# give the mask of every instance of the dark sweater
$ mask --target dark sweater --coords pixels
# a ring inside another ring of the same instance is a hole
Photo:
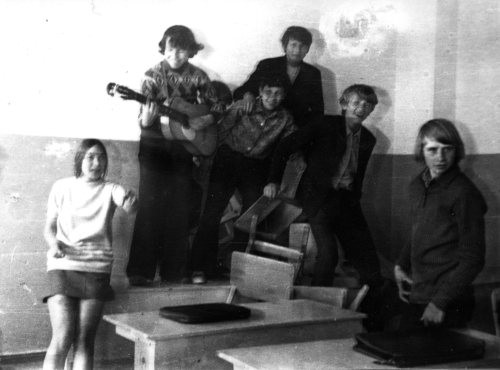
[[[412,181],[409,188],[411,209],[411,228],[410,241],[403,249],[397,263],[407,272],[411,274],[413,281],[410,298],[410,302],[424,304],[431,302],[444,311],[451,302],[455,302],[468,293],[472,283],[484,266],[485,248],[484,215],[488,209],[479,189],[456,166],[430,183],[427,189],[421,174]]]

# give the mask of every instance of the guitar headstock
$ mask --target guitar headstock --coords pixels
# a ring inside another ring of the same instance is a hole
[[[127,100],[137,100],[137,96],[138,94],[134,91],[124,86],[116,84],[117,83],[109,82],[106,89],[108,94],[111,96],[115,96],[115,94],[118,94],[122,99]]]

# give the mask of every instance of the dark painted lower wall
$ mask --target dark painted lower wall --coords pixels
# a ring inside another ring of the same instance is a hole
[[[47,347],[50,330],[46,306],[40,302],[47,289],[45,266],[47,248],[42,236],[47,198],[52,184],[56,179],[72,175],[73,151],[79,140],[71,138],[61,138],[6,135],[0,137],[0,354],[43,349]],[[389,276],[392,272],[392,263],[400,248],[405,243],[408,227],[407,184],[420,169],[409,155],[374,155],[370,163],[365,184],[363,206],[381,258],[385,273]],[[487,265],[477,281],[481,283],[500,282],[500,252],[498,245],[500,238],[500,185],[498,180],[500,173],[500,154],[470,156],[462,167],[484,194],[489,206],[486,222],[487,244]],[[137,190],[138,183],[137,142],[105,141],[110,159],[108,178]],[[134,220],[119,211],[114,220],[114,241],[115,261],[111,283],[117,291],[126,293],[127,284],[124,272]]]
[[[400,249],[406,242],[409,229],[409,223],[408,184],[422,169],[421,165],[416,163],[411,155],[384,155],[376,154],[372,156],[365,180],[362,204],[387,274],[392,274],[392,263],[398,255]],[[486,256],[486,266],[476,281],[481,283],[500,282],[500,248],[498,248],[500,237],[500,184],[498,180],[500,176],[500,154],[491,154],[489,155],[470,155],[461,164],[462,169],[481,191],[488,205],[488,211],[485,218],[487,251]]]

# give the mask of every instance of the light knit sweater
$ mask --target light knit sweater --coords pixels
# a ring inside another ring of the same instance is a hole
[[[122,186],[105,181],[95,182],[86,182],[73,177],[58,180],[54,183],[49,196],[47,211],[47,217],[56,220],[57,228],[56,238],[62,244],[61,248],[66,256],[62,258],[55,258],[49,254],[47,260],[47,270],[71,270],[104,273],[111,273],[113,259],[112,240],[112,217],[117,206],[122,207],[125,200],[126,191]]]

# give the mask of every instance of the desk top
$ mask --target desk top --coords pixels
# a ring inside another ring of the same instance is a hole
[[[159,311],[104,315],[104,320],[115,325],[120,334],[132,340],[138,338],[154,340],[167,340],[177,338],[211,334],[263,328],[286,326],[292,326],[354,320],[360,320],[366,316],[357,312],[346,310],[326,304],[307,300],[284,300],[277,302],[264,302],[245,304],[240,305],[247,307],[252,311],[249,319],[213,323],[195,324],[184,324],[163,318],[159,315]]]
[[[353,350],[355,339],[336,339],[330,340],[287,344],[231,349],[217,351],[219,357],[233,364],[235,368],[249,370],[274,370],[285,369],[290,370],[315,369],[320,370],[333,369],[397,369],[386,365],[376,365],[375,359]],[[499,368],[500,362],[500,338],[484,333],[473,330],[464,330],[462,332],[484,340],[486,344],[485,357],[481,360],[469,361],[450,364],[439,364],[432,367],[447,368],[463,368],[467,367],[478,368]]]

